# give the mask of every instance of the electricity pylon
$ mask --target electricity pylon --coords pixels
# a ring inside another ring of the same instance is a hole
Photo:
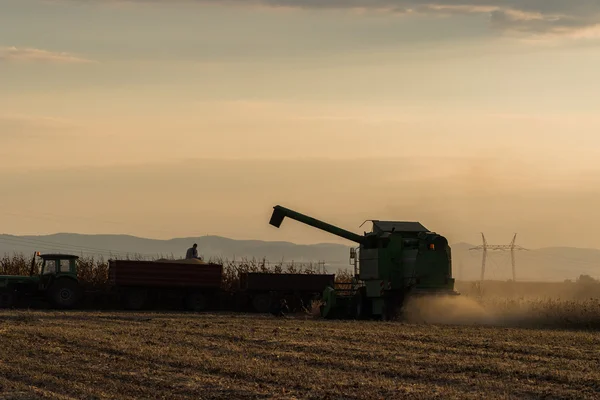
[[[492,245],[488,244],[486,239],[484,233],[481,233],[482,239],[483,244],[469,249],[470,250],[482,250],[482,260],[481,275],[480,280],[483,281],[484,277],[488,250],[491,251],[505,251],[510,250],[511,254],[511,262],[512,268],[513,282],[516,282],[516,265],[515,250],[522,250],[529,251],[527,249],[515,244],[517,234],[515,233],[511,242],[507,245]]]

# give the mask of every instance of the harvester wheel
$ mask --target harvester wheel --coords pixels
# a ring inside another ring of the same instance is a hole
[[[53,306],[63,309],[70,309],[76,306],[81,297],[82,292],[78,283],[72,279],[66,278],[60,278],[52,284],[48,291],[48,296]]]
[[[394,297],[385,299],[382,312],[381,319],[384,321],[392,321],[398,317],[398,313],[403,303],[403,299],[401,298]]]
[[[203,294],[199,292],[191,292],[186,296],[185,301],[186,309],[190,311],[198,312],[206,309],[206,300]]]
[[[383,307],[380,318],[381,318],[381,321],[389,321],[392,319],[391,314],[389,310],[389,304],[384,304]]]
[[[369,302],[366,296],[366,291],[363,289],[359,289],[355,295],[353,304],[355,309],[354,310],[354,317],[359,320],[366,319],[370,315],[369,308]]]
[[[267,294],[259,294],[253,298],[252,303],[255,310],[260,313],[269,313],[269,312],[271,308],[271,297]]]

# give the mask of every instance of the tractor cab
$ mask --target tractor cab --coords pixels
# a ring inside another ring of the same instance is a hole
[[[77,262],[79,257],[74,255],[68,254],[53,253],[49,254],[41,254],[37,252],[32,261],[30,273],[30,278],[37,281],[37,293],[41,295],[51,302],[54,307],[61,308],[74,308],[80,299],[83,293],[78,281],[78,275]],[[41,264],[36,263],[36,257],[41,259]]]
[[[67,275],[76,279],[77,277],[77,264],[78,256],[67,254],[40,254],[39,252],[35,255],[40,258],[41,258],[42,262],[38,267],[37,273],[41,276],[48,275],[53,275],[60,276]],[[35,274],[35,262],[34,265],[34,269],[32,275]]]
[[[39,289],[44,290],[50,287],[55,280],[69,279],[77,281],[77,261],[79,257],[74,255],[57,253],[53,254],[40,254],[39,252],[35,255],[42,260],[41,264],[35,262],[35,256],[32,262],[30,276],[39,275]]]

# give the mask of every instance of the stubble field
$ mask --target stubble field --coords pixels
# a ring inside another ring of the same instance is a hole
[[[349,321],[323,321],[308,315],[284,318],[253,315],[204,313],[200,314],[99,312],[60,312],[6,311],[0,313],[0,392],[4,399],[48,398],[73,399],[142,398],[149,399],[312,399],[487,398],[560,398],[593,399],[600,393],[600,335],[585,321],[573,324],[557,314],[539,313],[544,319],[532,319],[529,327],[523,313],[493,317],[474,306],[439,304],[427,307],[426,312],[412,314],[408,322]],[[458,317],[461,306],[463,319],[434,321],[439,310],[448,319]]]

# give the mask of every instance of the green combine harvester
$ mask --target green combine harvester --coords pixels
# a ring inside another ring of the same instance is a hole
[[[373,226],[372,230],[362,236],[278,205],[274,209],[269,224],[279,228],[285,217],[290,218],[359,244],[359,248],[351,248],[350,257],[354,264],[354,279],[345,285],[339,283],[332,287],[327,287],[323,293],[321,316],[330,319],[341,319],[354,318],[359,319],[380,318],[386,321],[393,318],[409,296],[438,295],[459,295],[454,289],[454,280],[452,276],[452,266],[451,249],[446,238],[427,229],[417,222],[386,221],[372,220]]]

